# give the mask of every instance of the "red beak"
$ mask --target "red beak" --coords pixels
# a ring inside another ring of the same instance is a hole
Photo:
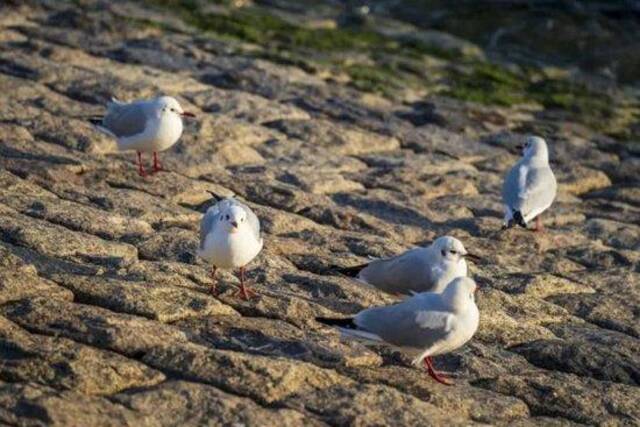
[[[196,117],[195,114],[188,112],[184,112],[180,115],[183,117],[187,117],[194,118]]]

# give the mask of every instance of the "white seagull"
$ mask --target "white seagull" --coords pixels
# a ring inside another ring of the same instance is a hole
[[[234,269],[239,268],[239,277],[241,286],[238,292],[246,301],[251,295],[255,295],[254,291],[245,286],[245,266],[257,256],[263,247],[263,240],[260,234],[260,223],[258,218],[248,206],[233,198],[227,198],[220,200],[214,193],[214,198],[219,201],[208,209],[201,222],[200,231],[200,243],[197,255],[212,264],[211,277],[213,281],[212,292],[215,292],[215,274],[218,268],[223,269]]]
[[[409,295],[421,292],[441,292],[453,278],[467,276],[467,264],[464,257],[479,259],[474,255],[469,254],[460,240],[450,236],[441,236],[427,247],[414,248],[394,257],[375,260],[367,264],[336,269],[341,273],[355,278],[362,283],[372,286],[391,294]]]
[[[191,113],[185,112],[175,98],[168,96],[163,96],[148,100],[141,100],[128,103],[124,103],[114,98],[108,103],[106,116],[92,119],[91,122],[101,131],[117,139],[118,150],[137,150],[139,173],[142,177],[146,175],[142,162],[142,153],[153,153],[154,162],[153,167],[153,173],[162,170],[156,153],[166,150],[177,142],[183,131],[182,117],[196,117]]]
[[[476,283],[469,277],[460,277],[450,282],[442,293],[427,292],[418,294],[395,305],[369,308],[358,313],[355,317],[347,319],[337,319],[317,318],[320,323],[338,327],[345,337],[358,339],[371,344],[385,343],[413,357],[412,365],[417,366],[424,362],[430,376],[439,382],[448,385],[453,384],[440,373],[436,372],[433,366],[432,357],[444,354],[456,350],[470,340],[478,329],[479,321],[479,311],[475,302]]]
[[[536,219],[535,231],[540,231],[544,229],[539,215],[550,207],[556,196],[557,186],[555,177],[550,167],[547,145],[544,139],[532,135],[526,139],[523,151],[523,158],[514,165],[505,178],[502,192],[505,209],[504,228],[510,228],[516,224],[524,228],[531,220]]]

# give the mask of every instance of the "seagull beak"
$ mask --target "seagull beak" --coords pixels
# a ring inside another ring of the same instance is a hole
[[[183,117],[195,118],[196,117],[195,114],[194,114],[190,112],[184,112],[180,115]]]
[[[231,224],[236,230],[238,227],[238,223],[236,221],[232,221]]]
[[[467,253],[466,255],[465,253],[465,257],[475,262],[482,262],[483,260],[482,258],[477,255],[471,253]]]

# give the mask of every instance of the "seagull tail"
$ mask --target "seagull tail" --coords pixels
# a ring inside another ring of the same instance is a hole
[[[116,138],[116,135],[108,129],[107,128],[103,126],[103,117],[99,116],[95,116],[88,119],[89,122],[99,131],[109,136]]]
[[[348,318],[324,318],[320,317],[315,319],[318,322],[330,326],[345,328],[356,329],[357,325],[354,322],[354,317]]]
[[[332,271],[334,271],[345,276],[349,277],[356,278],[359,274],[368,264],[361,264],[359,265],[346,267],[334,266],[332,267]]]
[[[215,201],[216,203],[221,201],[227,198],[232,198],[236,195],[229,196],[231,197],[225,197],[210,190],[206,190],[212,197]]]
[[[95,116],[90,118],[89,117],[88,121],[95,126],[101,126],[103,121],[104,116]]]
[[[518,225],[523,228],[526,228],[527,226],[522,214],[521,211],[515,211],[513,214],[513,221]]]
[[[383,340],[376,334],[359,329],[355,323],[353,318],[316,318],[317,322],[330,326],[338,328],[344,337],[353,338],[370,342],[379,342]]]

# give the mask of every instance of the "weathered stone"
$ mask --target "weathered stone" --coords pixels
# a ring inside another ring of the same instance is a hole
[[[596,291],[589,286],[561,277],[548,274],[540,274],[529,278],[518,291],[527,294],[540,298],[545,298],[549,296],[561,294],[584,293],[593,293]]]
[[[455,377],[456,389],[444,388],[425,380],[428,375],[425,369],[415,369],[409,365],[401,366],[388,365],[375,370],[367,368],[348,369],[344,372],[358,381],[384,384],[416,397],[435,406],[442,411],[464,416],[478,422],[508,422],[529,416],[528,407],[520,400],[516,398],[486,391],[465,384],[466,373],[464,368],[465,362],[445,356],[435,359],[437,368],[442,370],[443,359],[447,359],[448,365],[456,369]],[[462,359],[474,357],[465,351]]]
[[[53,299],[61,299],[69,301],[73,300],[73,294],[69,291],[48,280],[39,277],[36,270],[33,265],[27,264],[0,243],[0,304],[29,297],[36,297],[44,294]]]
[[[573,166],[568,172],[559,174],[558,178],[558,191],[563,191],[571,194],[578,195],[590,192],[594,190],[599,190],[610,186],[611,182],[607,175],[601,171],[580,167]]]
[[[0,382],[0,420],[8,425],[53,426],[88,425],[99,427],[134,426],[140,426],[155,425],[146,422],[145,418],[126,408],[111,401],[107,397],[90,396],[74,391],[60,391],[47,387],[29,383],[12,383]]]
[[[157,384],[165,379],[164,375],[134,360],[129,359],[118,354],[78,344],[68,339],[29,334],[14,324],[0,317],[0,353],[2,357],[0,363],[0,376],[5,380],[13,382],[34,382],[65,390],[72,390],[89,395],[107,395],[129,388]]]
[[[557,335],[564,337],[564,340],[544,340],[529,342],[510,349],[524,356],[533,364],[545,369],[569,372],[582,376],[587,376],[601,380],[636,385],[640,384],[639,353],[638,342],[632,338],[612,331],[603,331],[599,328],[561,325],[555,325],[551,327]]]
[[[199,319],[193,319],[173,323],[189,333],[192,340],[200,340],[216,348],[277,357],[285,357],[310,362],[320,366],[332,367],[338,364],[348,367],[363,366],[379,366],[382,361],[378,355],[362,346],[352,343],[344,343],[340,342],[338,333],[335,340],[328,340],[325,334],[321,334],[314,332],[305,332],[281,320],[262,319],[258,321],[254,318],[245,318],[219,317],[205,320]]]
[[[117,394],[112,397],[114,401],[144,416],[147,421],[157,425],[168,426],[199,425],[206,426],[229,425],[245,425],[249,426],[268,425],[277,425],[285,427],[293,427],[301,425],[322,425],[322,423],[297,411],[286,409],[264,409],[249,399],[236,396],[222,391],[214,387],[202,384],[176,380],[172,380],[159,385]]]
[[[61,336],[80,342],[131,356],[139,356],[155,347],[162,347],[178,342],[186,342],[186,337],[183,332],[173,327],[130,315],[114,313],[106,309],[92,306],[63,302],[41,298],[30,299],[4,305],[0,310],[3,315],[28,330],[41,334]]]
[[[524,376],[512,376],[506,375],[496,378],[478,380],[475,385],[502,393],[516,396],[525,401],[532,411],[558,416],[580,423],[587,423],[591,422],[621,424],[636,419],[640,416],[636,402],[640,395],[639,388],[607,382],[600,382],[589,379],[583,379],[574,375],[546,371],[549,373],[531,372]]]
[[[49,193],[8,173],[3,173],[0,177],[0,202],[28,216],[46,220],[52,223],[61,225],[70,229],[92,234],[111,240],[149,235],[153,230],[149,223],[119,215],[109,215],[100,210],[83,205],[56,198]]]
[[[94,236],[69,230],[61,226],[52,224],[45,221],[33,219],[19,215],[18,212],[4,205],[0,205],[0,230],[8,241],[19,246],[24,246],[48,256],[59,257],[65,259],[87,261],[105,265],[121,266],[131,264],[138,257],[136,248],[128,244],[106,241]]]
[[[305,121],[299,120],[276,121],[269,125],[289,136],[287,137],[298,139],[312,145],[314,149],[322,149],[329,150],[334,154],[346,156],[382,151],[390,151],[399,148],[399,141],[392,137],[387,137],[355,128],[343,126],[324,120]]]
[[[494,342],[499,339],[506,346],[542,339],[554,338],[554,334],[547,328],[550,323],[573,321],[579,321],[562,308],[538,299],[525,296],[512,296],[496,290],[490,290],[482,293],[479,297],[478,304],[481,310],[485,308],[486,315],[482,317],[477,337],[486,342]],[[488,307],[500,307],[500,310],[492,311]]]
[[[166,372],[179,373],[187,378],[212,385],[241,395],[250,397],[265,404],[280,402],[292,395],[303,395],[315,389],[323,389],[339,383],[350,383],[347,379],[340,376],[333,371],[319,368],[304,362],[295,363],[283,358],[273,358],[223,350],[216,350],[193,344],[182,345],[155,349],[145,355],[144,362]]]
[[[111,278],[87,277],[68,275],[54,275],[53,280],[72,291],[77,302],[104,307],[114,311],[142,316],[162,322],[169,322],[194,316],[227,315],[233,315],[237,314],[233,309],[210,296],[191,290],[173,286]]]
[[[448,413],[437,408],[431,404],[411,396],[403,394],[392,388],[378,385],[360,384],[347,387],[336,385],[315,391],[298,397],[302,402],[303,407],[313,413],[322,415],[330,424],[343,425],[387,425],[396,423],[409,426],[421,426],[427,420],[435,425],[443,424],[452,425],[464,425],[469,422],[456,414]]]
[[[605,244],[616,248],[625,249],[640,250],[640,226],[637,225],[602,219],[590,219],[585,225],[585,229],[590,236],[595,239],[599,239],[603,240]]]

